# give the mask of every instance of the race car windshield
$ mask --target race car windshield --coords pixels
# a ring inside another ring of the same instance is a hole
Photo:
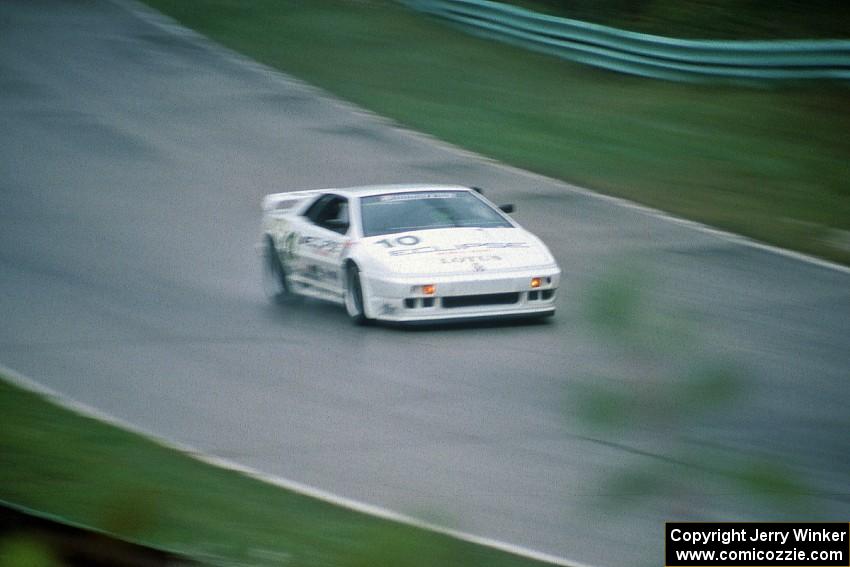
[[[363,233],[365,237],[417,230],[459,227],[511,227],[512,225],[494,209],[470,193],[463,191],[420,192],[400,193],[362,197],[361,202]]]

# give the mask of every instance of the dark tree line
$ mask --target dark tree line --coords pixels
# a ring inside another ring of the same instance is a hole
[[[557,15],[643,32],[670,36],[742,39],[777,38],[850,38],[850,1],[846,0],[515,0],[508,1]]]

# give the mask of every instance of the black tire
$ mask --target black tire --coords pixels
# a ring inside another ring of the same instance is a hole
[[[352,322],[356,325],[364,325],[368,324],[370,320],[365,315],[362,289],[359,269],[352,263],[347,266],[346,273],[345,308],[348,315]]]
[[[286,274],[286,269],[279,256],[271,238],[267,237],[263,256],[264,288],[268,297],[273,301],[277,303],[281,303],[291,298],[292,294]]]

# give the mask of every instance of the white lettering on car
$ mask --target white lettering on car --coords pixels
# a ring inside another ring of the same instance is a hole
[[[440,258],[440,262],[444,264],[465,263],[485,262],[498,261],[502,260],[501,256],[493,255],[480,255],[476,256],[462,256],[446,257]]]
[[[393,250],[388,253],[393,256],[403,256],[417,254],[421,254],[445,252],[474,249],[497,249],[520,248],[525,248],[529,247],[528,243],[522,242],[485,242],[481,243],[465,243],[447,247],[435,246],[427,246],[407,249]]]

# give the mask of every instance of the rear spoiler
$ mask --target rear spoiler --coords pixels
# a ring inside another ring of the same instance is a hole
[[[305,191],[300,191],[271,194],[265,196],[262,201],[262,208],[263,212],[270,212],[276,210],[286,210],[294,208],[297,204],[301,202],[305,199],[314,196],[320,192],[316,190],[307,190]]]

